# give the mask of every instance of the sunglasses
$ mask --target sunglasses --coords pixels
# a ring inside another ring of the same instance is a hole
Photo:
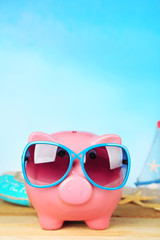
[[[69,173],[72,167],[73,168],[77,166],[72,163],[76,160],[75,164],[79,159],[81,166],[82,170],[87,180],[93,185],[99,188],[107,190],[116,190],[122,188],[125,184],[128,178],[130,170],[130,156],[128,151],[126,147],[122,145],[109,143],[104,143],[91,146],[85,149],[77,154],[70,149],[65,146],[58,143],[42,141],[37,141],[28,143],[24,149],[22,156],[22,169],[25,181],[32,187],[42,188],[46,188],[51,187],[57,185],[65,179]]]

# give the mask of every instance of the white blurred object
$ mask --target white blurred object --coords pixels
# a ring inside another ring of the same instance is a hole
[[[34,163],[37,164],[41,163],[54,162],[56,157],[57,149],[58,147],[53,145],[45,144],[36,144],[34,154]]]
[[[122,153],[122,149],[120,147],[108,146],[106,148],[109,156],[110,168],[110,169],[114,169],[122,166],[122,157],[123,157]]]

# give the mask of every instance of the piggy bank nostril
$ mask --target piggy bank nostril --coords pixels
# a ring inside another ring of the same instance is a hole
[[[76,166],[76,162],[73,162],[72,167],[75,167]]]
[[[91,198],[92,194],[92,187],[91,185],[85,178],[81,177],[70,177],[65,180],[65,181],[61,183],[58,190],[60,199],[69,204],[82,204],[86,202]]]

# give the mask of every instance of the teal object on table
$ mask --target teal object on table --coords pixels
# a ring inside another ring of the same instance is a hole
[[[135,184],[137,186],[142,186],[154,188],[160,188],[160,121],[158,121],[157,124],[155,135],[152,143],[151,148],[149,152],[146,160],[142,170]]]
[[[16,179],[15,175],[17,174],[4,174],[0,176],[0,198],[4,200],[12,203],[21,205],[28,206],[30,205],[29,201],[25,188],[24,182],[17,179]]]

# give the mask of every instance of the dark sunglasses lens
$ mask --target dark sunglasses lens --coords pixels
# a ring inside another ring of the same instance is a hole
[[[101,146],[103,147],[98,147],[90,150],[85,154],[84,161],[84,167],[87,174],[92,181],[101,186],[109,188],[115,188],[121,185],[124,181],[126,177],[128,168],[128,159],[126,151],[123,148],[115,146]]]
[[[67,171],[69,167],[70,159],[69,154],[65,149],[58,147],[54,145],[44,144],[35,144],[30,146],[26,152],[25,159],[25,169],[26,175],[29,181],[33,184],[43,186],[51,184],[56,182],[62,178]]]

